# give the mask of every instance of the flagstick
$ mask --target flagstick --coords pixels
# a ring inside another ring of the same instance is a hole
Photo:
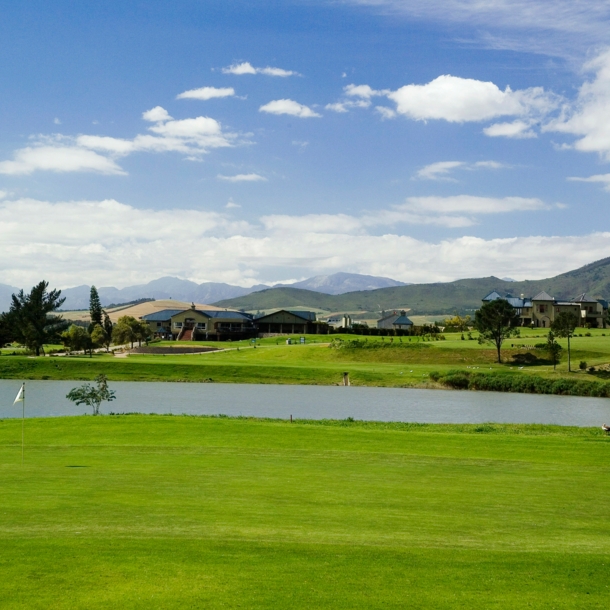
[[[24,429],[25,407],[25,384],[24,382],[22,386],[23,390],[22,411],[22,467],[24,463]]]

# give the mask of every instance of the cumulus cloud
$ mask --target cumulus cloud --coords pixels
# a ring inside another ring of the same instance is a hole
[[[0,162],[0,174],[11,175],[28,175],[38,170],[62,173],[69,172],[90,172],[119,175],[126,174],[114,161],[91,150],[87,150],[76,146],[59,145],[45,145],[28,147],[15,151],[13,160],[4,161]]]
[[[232,182],[253,182],[268,181],[265,177],[255,173],[250,173],[246,174],[240,174],[229,176],[220,174],[216,177],[220,180]]]
[[[174,119],[168,114],[167,110],[160,106],[157,106],[147,111],[143,112],[142,117],[145,120],[151,122],[162,122]]]
[[[143,113],[142,118],[152,124],[147,128],[151,133],[138,135],[131,139],[92,135],[67,136],[62,135],[34,137],[34,145],[15,151],[13,159],[0,162],[0,174],[29,174],[37,170],[57,172],[94,172],[104,174],[123,174],[127,173],[115,162],[118,158],[137,152],[177,152],[186,154],[188,159],[195,160],[212,149],[233,146],[237,138],[236,134],[224,132],[220,123],[214,119],[204,116],[179,120],[173,119],[164,108],[157,106]]]
[[[430,164],[418,170],[414,177],[415,179],[428,180],[434,180],[457,181],[451,175],[453,171],[457,169],[466,170],[493,169],[498,169],[507,167],[506,165],[495,161],[482,161],[471,163],[460,161],[444,161]]]
[[[283,69],[275,67],[270,67],[258,68],[253,66],[248,62],[242,62],[223,68],[222,71],[225,74],[240,75],[252,74],[250,75],[258,74],[262,74],[270,76],[279,77],[299,76],[298,72]]]
[[[585,72],[592,72],[594,77],[581,86],[575,103],[570,107],[566,105],[561,116],[555,120],[548,123],[543,129],[547,131],[558,132],[573,135],[579,137],[573,145],[574,149],[584,152],[596,152],[606,159],[610,161],[610,115],[608,111],[610,104],[610,50],[606,50],[584,66]]]
[[[387,231],[374,235],[366,230],[374,226],[373,215],[266,216],[260,223],[248,223],[211,210],[139,209],[114,201],[77,201],[53,203],[28,199],[0,201],[0,282],[28,288],[43,277],[60,287],[88,283],[123,286],[150,280],[163,275],[178,275],[201,281],[224,281],[246,285],[285,278],[269,277],[283,267],[287,277],[299,277],[344,270],[391,277],[410,282],[448,281],[467,276],[496,275],[535,279],[554,275],[604,257],[610,249],[610,233],[598,232],[581,236],[553,237],[534,236],[487,240],[469,236],[433,241],[420,240],[398,232],[390,217],[391,213],[406,214],[404,210],[386,210]],[[437,213],[506,211],[538,208],[534,200],[471,200],[451,201],[416,198],[406,202],[412,213]],[[300,239],[293,239],[296,230]]]
[[[270,102],[260,107],[258,111],[278,115],[289,115],[301,118],[307,118],[318,117],[322,116],[308,107],[290,99],[278,99]]]
[[[235,95],[235,91],[233,87],[218,88],[210,86],[199,88],[186,91],[176,96],[176,99],[194,99],[206,101],[215,98],[231,97]]]
[[[493,83],[457,77],[450,75],[442,75],[424,85],[409,84],[389,93],[387,97],[396,103],[396,112],[414,120],[445,120],[449,122],[480,122],[503,116],[525,116],[533,114],[545,114],[557,106],[556,96],[546,93],[542,87],[513,91],[508,86],[503,90]]]
[[[375,111],[384,119],[392,119],[399,115],[419,121],[440,120],[456,123],[489,121],[501,117],[519,117],[514,122],[491,125],[484,130],[485,135],[518,138],[536,137],[531,128],[559,106],[561,98],[538,87],[514,91],[508,86],[503,90],[493,83],[447,75],[441,75],[428,83],[405,85],[394,91],[387,89],[375,89],[365,84],[357,85],[351,84],[344,87],[342,99],[325,107],[329,110],[344,113],[353,108],[368,108],[374,98],[384,97],[396,104],[395,109],[380,105],[375,106]]]

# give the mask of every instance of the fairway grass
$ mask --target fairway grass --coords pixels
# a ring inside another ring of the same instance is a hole
[[[0,420],[0,608],[607,608],[610,555],[610,439],[593,429],[508,425],[423,425],[340,421],[296,422],[242,418],[127,415],[26,420],[25,465],[21,465],[21,421]]]

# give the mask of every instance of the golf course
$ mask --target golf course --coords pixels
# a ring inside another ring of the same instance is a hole
[[[21,422],[17,419],[0,420],[0,488],[2,492],[0,528],[0,607],[5,608],[490,608],[606,608],[609,593],[610,529],[606,511],[610,503],[610,441],[600,429],[514,425],[426,425],[339,421],[285,421],[242,418],[127,415],[26,420],[25,460],[21,465]]]
[[[586,388],[594,382],[603,385],[610,379],[610,333],[602,329],[579,330],[571,340],[571,372],[568,371],[567,339],[558,339],[562,349],[556,368],[549,359],[545,347],[547,331],[526,329],[521,336],[505,341],[502,351],[502,364],[498,363],[493,345],[477,342],[477,334],[446,333],[441,341],[423,337],[365,337],[354,335],[306,335],[302,344],[300,336],[226,342],[155,342],[153,346],[166,348],[167,354],[130,354],[115,355],[101,351],[92,356],[79,355],[32,358],[22,351],[11,347],[3,349],[0,359],[0,379],[92,380],[101,372],[113,381],[160,381],[334,385],[343,383],[343,372],[349,372],[351,385],[367,386],[442,388],[444,384],[437,379],[455,371],[469,373],[474,371],[503,378],[539,378],[553,381],[566,380],[579,383],[579,388],[549,393],[570,393],[588,395]],[[199,354],[184,354],[172,353],[179,346],[211,346],[218,350]],[[46,346],[51,354],[62,346]]]

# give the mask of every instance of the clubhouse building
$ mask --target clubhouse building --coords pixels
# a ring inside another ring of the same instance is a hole
[[[216,340],[241,339],[255,337],[257,332],[251,315],[237,311],[196,309],[194,305],[189,309],[167,309],[142,316],[141,320],[148,323],[153,337],[171,340]]]

